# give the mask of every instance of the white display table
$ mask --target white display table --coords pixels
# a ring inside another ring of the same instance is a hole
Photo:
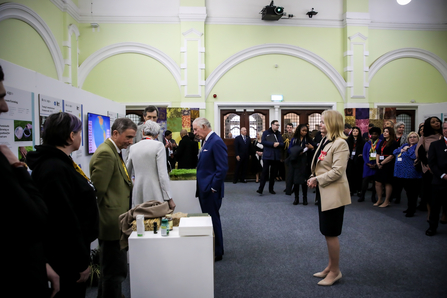
[[[198,198],[195,197],[196,189],[196,180],[171,180],[171,194],[173,198],[176,205],[175,212],[192,213],[200,213],[202,212]]]
[[[131,298],[145,298],[150,297],[159,298],[173,297],[192,298],[203,297],[210,298],[214,297],[214,263],[213,236],[194,236],[180,237],[178,227],[174,227],[174,231],[170,231],[170,235],[162,238],[160,230],[157,235],[150,231],[146,231],[144,237],[138,237],[135,231],[129,236],[129,262]]]

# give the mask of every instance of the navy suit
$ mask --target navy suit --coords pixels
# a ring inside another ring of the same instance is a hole
[[[264,147],[263,150],[263,169],[259,187],[258,192],[262,193],[267,180],[269,178],[269,191],[273,193],[274,189],[275,177],[278,171],[278,168],[281,157],[281,151],[284,147],[283,139],[279,131],[273,132],[272,127],[267,130],[263,132],[261,142]],[[279,146],[274,147],[274,142],[279,142]]]
[[[224,181],[228,168],[228,161],[227,148],[222,139],[216,134],[212,132],[208,139],[204,143],[200,153],[197,168],[197,184],[196,195],[199,199],[200,205],[203,213],[207,213],[211,216],[212,220],[215,237],[215,256],[220,257],[224,254],[222,230],[219,211],[224,195]]]
[[[430,203],[431,210],[430,211],[430,219],[429,217],[430,228],[435,231],[437,230],[439,218],[439,214],[442,206],[443,206],[445,211],[447,207],[447,181],[441,178],[442,174],[447,174],[447,146],[444,137],[439,140],[431,143],[428,154],[428,164],[433,174],[432,185],[432,197]]]
[[[240,161],[236,161],[236,168],[235,170],[233,182],[237,183],[238,180],[245,181],[245,176],[248,165],[250,145],[250,138],[247,136],[245,136],[245,142],[242,135],[240,135],[235,138],[234,145],[235,151],[235,155],[240,157]]]

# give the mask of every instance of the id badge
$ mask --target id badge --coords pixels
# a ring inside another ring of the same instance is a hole
[[[372,158],[376,158],[376,153],[371,153],[370,156]]]
[[[385,158],[382,154],[379,158],[379,160],[384,160]]]
[[[397,159],[398,162],[401,162],[402,160],[401,156],[400,158],[399,156]]]
[[[353,157],[356,153],[356,151],[352,151],[352,152]]]

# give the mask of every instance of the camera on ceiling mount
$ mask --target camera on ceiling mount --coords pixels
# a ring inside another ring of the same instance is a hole
[[[315,8],[312,8],[312,10],[307,12],[306,15],[308,15],[309,18],[312,18],[313,16],[318,14],[318,12],[313,9]]]
[[[265,6],[260,12],[261,15],[262,13],[262,20],[271,21],[276,21],[286,15],[284,11],[284,7],[276,6],[274,5],[274,1],[272,0],[270,4],[270,5]]]

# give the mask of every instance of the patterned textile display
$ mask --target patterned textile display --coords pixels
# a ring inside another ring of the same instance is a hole
[[[345,108],[345,123],[355,126],[359,127],[363,133],[368,132],[368,126],[371,122],[375,126],[383,129],[386,120],[391,120],[396,124],[396,108]]]
[[[183,108],[168,108],[167,111],[167,129],[173,132],[180,132],[182,128],[182,114]]]

